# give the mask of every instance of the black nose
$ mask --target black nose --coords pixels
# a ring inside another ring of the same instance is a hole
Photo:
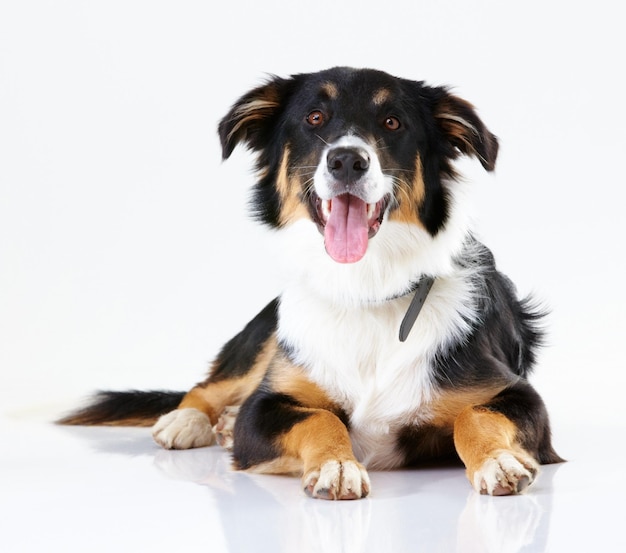
[[[330,150],[327,156],[327,166],[329,171],[337,180],[348,183],[357,181],[369,168],[369,160],[368,156],[358,149],[340,147]]]

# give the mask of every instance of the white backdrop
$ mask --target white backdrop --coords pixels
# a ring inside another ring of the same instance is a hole
[[[187,388],[202,378],[209,362],[223,343],[280,290],[281,275],[267,259],[273,248],[271,235],[247,219],[245,201],[252,179],[249,155],[241,151],[222,164],[215,126],[234,100],[269,74],[285,75],[337,65],[369,66],[410,78],[454,86],[454,91],[474,103],[490,129],[501,138],[501,153],[495,175],[485,175],[475,163],[462,163],[475,184],[479,234],[523,293],[534,291],[551,307],[549,347],[543,353],[534,379],[558,424],[580,424],[591,414],[624,420],[624,363],[621,351],[624,329],[624,179],[622,158],[625,144],[623,57],[626,48],[616,2],[468,2],[464,0],[359,2],[197,1],[24,1],[0,4],[0,412],[14,416],[47,415],[96,388]]]

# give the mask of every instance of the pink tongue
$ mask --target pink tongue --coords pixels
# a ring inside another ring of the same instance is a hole
[[[331,211],[324,232],[326,252],[338,263],[351,263],[359,261],[365,254],[368,244],[368,233],[367,206],[365,202],[357,197],[347,194],[343,194],[332,199]]]

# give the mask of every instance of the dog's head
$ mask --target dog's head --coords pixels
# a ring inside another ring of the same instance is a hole
[[[355,263],[365,255],[369,243],[387,219],[418,225],[434,237],[447,223],[450,207],[449,193],[444,183],[455,177],[452,161],[460,154],[475,156],[488,172],[494,169],[498,148],[497,139],[487,129],[470,104],[442,87],[430,87],[423,83],[397,78],[383,72],[367,69],[335,68],[315,73],[295,75],[289,78],[274,78],[240,98],[218,126],[225,160],[240,142],[257,152],[259,176],[253,202],[258,218],[272,227],[282,227],[297,219],[310,218],[324,236],[326,251],[336,262]]]

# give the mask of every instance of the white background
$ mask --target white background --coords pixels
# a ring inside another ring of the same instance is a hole
[[[408,78],[453,86],[455,92],[474,103],[487,125],[502,141],[496,175],[484,174],[476,162],[462,164],[475,182],[478,233],[523,293],[534,292],[551,308],[549,346],[542,354],[534,381],[548,403],[556,428],[601,418],[608,424],[624,420],[624,362],[621,353],[624,331],[624,133],[623,26],[617,2],[468,2],[464,0],[359,2],[197,1],[23,1],[0,4],[0,409],[14,418],[53,413],[96,388],[188,388],[201,378],[219,347],[280,290],[281,275],[272,262],[272,236],[247,218],[245,203],[252,178],[250,155],[240,151],[223,164],[215,125],[239,96],[271,74],[286,75],[340,65],[375,67]]]
[[[215,552],[247,541],[236,550],[355,552],[395,550],[486,552],[624,550],[623,517],[613,498],[622,476],[623,440],[626,424],[624,342],[624,203],[625,99],[623,9],[616,0],[503,2],[458,0],[312,1],[0,0],[0,444],[0,525],[6,551],[125,551],[211,548]],[[215,448],[177,452],[158,450],[146,430],[59,428],[46,423],[96,388],[187,389],[204,376],[208,365],[223,343],[281,289],[281,274],[271,259],[275,249],[271,234],[249,220],[244,204],[252,181],[251,156],[239,150],[223,164],[215,126],[236,99],[268,74],[288,75],[337,65],[367,66],[438,85],[447,84],[472,103],[502,143],[496,173],[488,176],[475,161],[461,164],[474,186],[478,233],[523,293],[535,292],[551,309],[548,343],[532,380],[545,398],[553,420],[556,448],[570,462],[546,468],[531,492],[519,498],[483,498],[471,491],[461,469],[374,473],[372,500],[330,506],[306,499],[293,479],[232,473],[227,455]]]

